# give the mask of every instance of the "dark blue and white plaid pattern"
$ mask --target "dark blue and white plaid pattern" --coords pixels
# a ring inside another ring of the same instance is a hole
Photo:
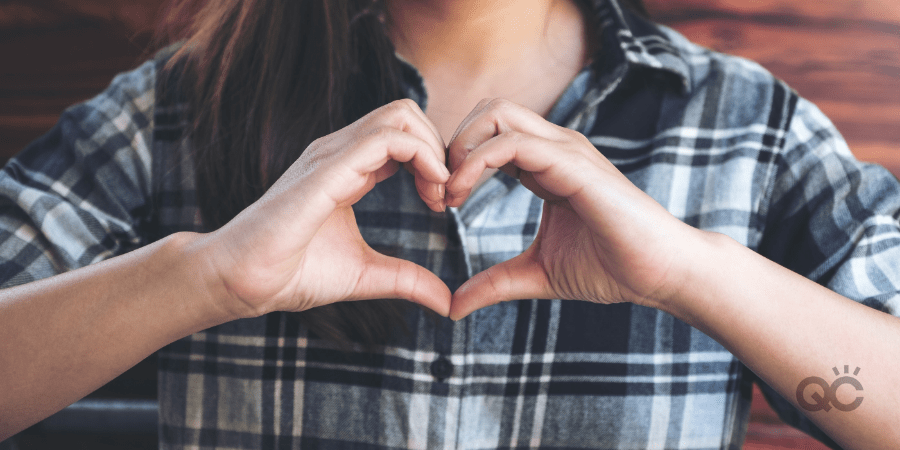
[[[415,308],[408,315],[409,332],[372,351],[359,347],[341,348],[310,335],[293,314],[283,313],[225,324],[176,342],[160,352],[161,444],[163,448],[353,448],[357,449],[498,448],[693,449],[741,448],[748,416],[752,374],[714,340],[665,313],[628,304],[604,306],[572,301],[537,300],[506,303],[482,310],[459,322],[437,319]],[[855,300],[894,315],[900,315],[900,185],[885,169],[856,162],[830,122],[815,108],[754,63],[700,49],[672,31],[631,16],[613,0],[597,2],[596,11],[603,23],[602,53],[568,87],[548,119],[582,132],[639,187],[688,224],[725,234],[785,266]],[[185,105],[154,91],[159,59],[117,78],[105,93],[66,112],[56,128],[9,163],[0,178],[0,275],[4,286],[20,284],[117,255],[176,231],[203,231],[196,204],[192,166],[184,140]],[[354,207],[362,234],[374,248],[417,262],[435,272],[453,289],[477,272],[523,251],[532,241],[540,221],[541,201],[502,172],[486,183],[463,207],[440,215],[427,209],[416,193],[411,177],[403,171],[381,184]],[[409,96],[426,104],[421,79],[411,70],[407,82]]]

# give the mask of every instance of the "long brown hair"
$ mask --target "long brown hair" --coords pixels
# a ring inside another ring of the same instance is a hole
[[[166,66],[169,73],[161,79],[176,80],[181,91],[187,93],[193,124],[189,137],[195,163],[198,201],[205,229],[214,230],[224,225],[245,208],[258,199],[313,140],[340,129],[378,107],[403,97],[399,82],[401,68],[385,29],[385,12],[380,0],[171,0],[160,28],[161,42],[183,42]],[[357,302],[342,302],[302,312],[300,318],[316,335],[339,341],[381,342],[403,323],[404,302],[388,300]],[[623,4],[646,17],[641,0],[623,0]],[[591,10],[591,0],[579,0],[580,8]]]

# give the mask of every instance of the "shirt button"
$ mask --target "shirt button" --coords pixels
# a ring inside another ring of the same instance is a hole
[[[431,363],[430,370],[432,375],[440,382],[442,382],[453,375],[454,369],[453,363],[445,356],[441,356]]]

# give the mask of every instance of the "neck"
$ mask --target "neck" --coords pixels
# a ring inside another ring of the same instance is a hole
[[[387,0],[387,8],[390,19],[390,34],[398,53],[408,60],[425,74],[436,71],[449,72],[475,79],[502,76],[526,61],[554,52],[557,42],[572,35],[564,29],[572,26],[573,17],[580,23],[580,15],[575,6],[566,0]]]

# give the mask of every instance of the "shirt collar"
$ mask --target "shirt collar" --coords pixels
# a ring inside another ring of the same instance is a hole
[[[691,92],[691,73],[689,64],[679,50],[661,28],[623,7],[618,0],[592,0],[595,24],[601,27],[602,39],[599,54],[595,56],[595,71],[601,75],[619,71],[622,64],[647,68],[666,72],[675,75],[685,93]]]

